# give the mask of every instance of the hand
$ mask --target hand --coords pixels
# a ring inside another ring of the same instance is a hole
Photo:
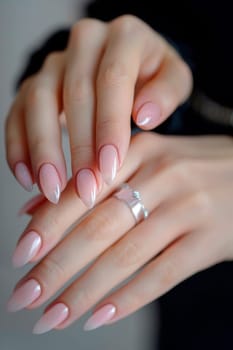
[[[126,160],[117,177],[114,186],[104,187],[100,197],[101,202],[92,211],[86,212],[85,207],[76,195],[71,182],[64,192],[58,205],[54,206],[47,202],[39,203],[32,209],[33,217],[20,240],[13,257],[14,265],[21,266],[29,261],[39,263],[18,283],[7,309],[14,311],[24,308],[33,309],[43,304],[80,270],[91,263],[82,275],[77,278],[46,309],[46,313],[35,327],[34,332],[43,333],[53,328],[62,329],[70,325],[97,303],[94,316],[86,325],[84,329],[93,329],[105,323],[110,324],[127,316],[160,296],[191,275],[210,266],[233,258],[233,217],[232,213],[233,189],[233,143],[231,137],[166,137],[148,133],[140,133],[133,138]],[[140,191],[143,201],[150,214],[146,220],[135,226],[133,215],[125,204],[110,194],[123,182],[128,182],[131,187]],[[135,274],[128,283],[111,293],[111,289]],[[62,239],[63,234],[72,226],[70,232]],[[77,219],[81,222],[74,224]]]
[[[63,52],[52,53],[48,56],[41,70],[23,83],[10,111],[6,125],[6,143],[8,163],[19,182],[28,190],[32,190],[32,185],[35,181],[43,193],[53,203],[57,203],[61,192],[66,186],[66,166],[61,143],[61,133],[59,115],[65,115],[69,135],[74,182],[77,192],[87,207],[92,207],[104,181],[109,184],[113,181],[118,170],[122,165],[127,152],[130,136],[130,115],[141,129],[151,129],[163,122],[189,96],[192,86],[192,76],[189,68],[179,55],[168,42],[141,20],[131,15],[124,15],[108,23],[92,19],[82,19],[72,27],[68,48]]]

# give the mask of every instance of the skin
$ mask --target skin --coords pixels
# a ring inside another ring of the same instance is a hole
[[[192,76],[189,68],[172,46],[160,35],[138,18],[130,15],[125,15],[106,23],[93,19],[85,18],[76,23],[71,30],[68,46],[65,51],[49,54],[41,70],[35,75],[24,81],[9,112],[6,123],[6,157],[13,174],[18,161],[26,166],[32,181],[37,183],[41,191],[47,195],[40,182],[39,172],[43,164],[52,164],[58,175],[60,190],[63,191],[67,184],[65,159],[61,143],[61,115],[65,116],[70,143],[73,179],[76,190],[87,206],[92,206],[104,182],[112,183],[116,174],[106,180],[106,175],[100,164],[100,150],[106,145],[114,146],[116,153],[116,173],[122,165],[126,156],[130,139],[130,122],[131,116],[137,124],[139,111],[149,102],[157,109],[157,119],[151,119],[147,124],[139,125],[142,129],[149,130],[160,124],[181,104],[189,97],[192,87]],[[85,183],[89,182],[90,192],[82,196],[83,185],[78,186],[77,174],[84,169],[91,170],[92,180],[86,178]],[[54,203],[60,198],[58,193]],[[46,196],[50,201],[52,196]]]
[[[104,187],[99,199],[101,203],[87,213],[85,207],[76,195],[71,181],[64,192],[58,205],[54,206],[47,201],[39,204],[31,210],[32,218],[22,237],[32,228],[40,234],[43,242],[41,249],[32,260],[37,263],[17,285],[18,287],[31,278],[37,280],[42,287],[42,295],[27,308],[32,309],[39,307],[51,297],[82,268],[90,264],[83,274],[74,280],[46,309],[59,302],[65,303],[69,310],[69,317],[56,328],[63,329],[70,325],[96,304],[95,310],[106,304],[110,303],[116,306],[117,312],[108,325],[126,317],[162,295],[188,277],[217,263],[232,260],[233,256],[232,211],[233,185],[233,139],[225,136],[179,137],[163,136],[142,132],[132,138],[131,144],[124,164],[119,172],[114,185]],[[136,226],[132,215],[128,207],[111,195],[122,182],[127,182],[134,188],[140,191],[144,203],[150,214],[147,219]],[[134,278],[110,294],[111,289],[135,273]],[[84,220],[71,227],[85,212]],[[68,229],[68,235],[63,236]]]

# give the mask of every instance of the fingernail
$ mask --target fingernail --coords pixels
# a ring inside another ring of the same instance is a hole
[[[111,145],[106,145],[101,148],[99,158],[99,165],[104,181],[109,185],[112,183],[116,176],[117,170],[119,165],[118,158],[118,153],[115,146]]]
[[[14,291],[7,304],[7,309],[9,312],[13,312],[18,311],[24,308],[29,305],[37,299],[41,294],[41,287],[37,281],[33,279],[32,279],[30,280],[29,280]]]
[[[159,106],[158,105],[151,102],[147,102],[140,108],[137,114],[136,121],[137,125],[143,127],[155,127],[158,123],[161,117],[161,111]]]
[[[39,180],[41,188],[44,194],[49,201],[55,204],[57,204],[59,200],[60,196],[61,186],[59,177],[56,168],[51,164],[46,163],[42,165],[39,171]]]
[[[17,268],[23,266],[27,263],[36,255],[39,250],[41,246],[42,242],[41,238],[39,234],[33,231],[30,231],[20,240],[13,254],[12,260],[13,266]]]
[[[14,172],[15,172],[15,176],[18,181],[22,186],[24,189],[30,192],[32,191],[33,187],[33,183],[31,175],[29,170],[25,163],[21,162],[18,162],[15,167]]]
[[[30,214],[33,211],[41,204],[46,200],[43,194],[39,194],[28,201],[21,207],[18,213],[19,216],[26,214]]]
[[[77,190],[81,199],[83,202],[88,208],[92,208],[94,205],[96,198],[97,186],[95,177],[92,171],[88,169],[83,169],[78,172],[76,179],[76,184]]]
[[[85,324],[83,329],[86,331],[92,330],[98,328],[103,325],[108,321],[112,319],[116,312],[116,308],[114,305],[110,304],[108,304],[103,307],[95,312],[87,321]]]
[[[33,329],[33,333],[36,334],[40,334],[45,333],[49,331],[59,325],[68,317],[69,311],[68,307],[64,304],[62,303],[58,303],[52,307],[44,314],[42,316],[39,320],[35,325]]]

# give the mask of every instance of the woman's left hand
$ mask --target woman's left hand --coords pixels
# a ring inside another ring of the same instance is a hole
[[[25,307],[32,309],[42,305],[79,271],[91,263],[82,275],[75,279],[46,309],[45,313],[34,328],[34,333],[43,333],[53,328],[63,329],[78,319],[97,303],[94,314],[86,324],[85,329],[93,329],[105,324],[113,323],[125,317],[154,300],[190,276],[217,263],[233,259],[233,140],[228,136],[186,137],[168,137],[147,133],[141,133],[132,138],[127,158],[113,186],[104,188],[99,199],[99,204],[91,211],[87,212],[85,207],[76,195],[71,182],[63,194],[59,203],[56,207],[45,201],[28,210],[33,212],[32,219],[18,243],[13,259],[15,266],[21,266],[29,261],[38,263],[18,284],[8,304],[9,311],[16,311]],[[134,218],[129,208],[121,201],[111,195],[122,182],[126,182],[133,188],[140,192],[144,205],[149,211],[149,218],[135,226]],[[129,281],[119,288],[109,293],[115,287],[130,277]],[[62,237],[69,227],[71,231]]]

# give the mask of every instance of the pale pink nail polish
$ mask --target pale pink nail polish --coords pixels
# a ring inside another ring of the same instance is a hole
[[[18,181],[22,186],[24,189],[30,192],[33,188],[33,183],[31,175],[28,168],[25,163],[21,162],[18,162],[15,167],[14,172],[15,172],[15,176]]]
[[[116,176],[117,171],[119,166],[118,155],[118,153],[116,147],[112,145],[106,145],[101,148],[99,156],[99,167],[103,177],[104,181],[109,185],[112,183]]]
[[[136,121],[136,122],[138,126],[148,128],[155,127],[158,123],[161,117],[161,111],[158,105],[155,104],[151,102],[147,102],[140,108],[137,114]]]
[[[33,210],[37,208],[36,207],[43,203],[46,199],[43,194],[38,194],[40,195],[37,195],[25,203],[20,209],[18,213],[19,216],[29,213]]]
[[[17,268],[23,266],[27,263],[36,255],[39,250],[41,246],[42,242],[41,238],[39,234],[33,231],[30,231],[20,240],[13,254],[12,260],[13,264],[13,266]]]
[[[78,172],[78,173],[76,177],[76,184],[77,190],[81,199],[85,205],[89,208],[91,208],[94,206],[96,198],[97,186],[96,180],[94,175],[92,171],[88,169],[83,169]]]
[[[45,333],[56,327],[62,323],[68,317],[69,311],[68,307],[64,304],[63,303],[60,303],[56,304],[52,307],[44,314],[42,316],[36,324],[33,329],[33,333],[36,334],[40,334]]]
[[[59,177],[56,168],[51,164],[47,163],[42,165],[39,171],[39,180],[41,188],[44,194],[49,201],[55,204],[57,204],[59,200],[60,196],[61,186]]]
[[[107,304],[98,310],[89,318],[85,324],[83,329],[86,331],[91,330],[98,328],[103,325],[108,321],[112,319],[116,312],[116,308],[115,306],[111,304]]]
[[[9,312],[13,312],[18,311],[28,306],[37,299],[41,294],[41,286],[36,280],[32,279],[26,282],[14,291],[7,304],[7,309]]]

